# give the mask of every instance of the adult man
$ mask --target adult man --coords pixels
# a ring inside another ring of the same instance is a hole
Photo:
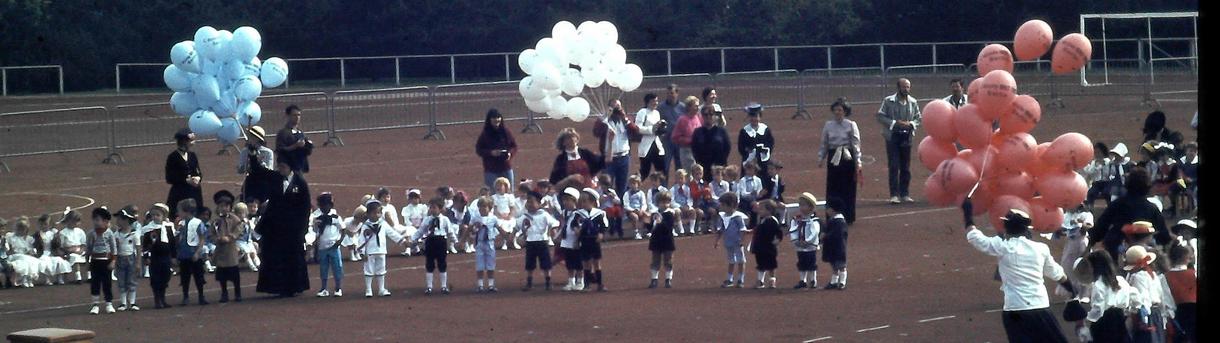
[[[285,110],[285,114],[286,118],[285,127],[277,133],[275,152],[280,155],[283,160],[287,162],[293,172],[309,173],[309,168],[308,157],[312,152],[314,145],[306,136],[303,131],[298,129],[301,121],[302,111],[297,105],[293,104],[288,106]]]
[[[294,172],[285,156],[277,156],[276,170],[282,178],[278,188],[273,189],[264,214],[254,230],[262,237],[260,245],[262,263],[256,290],[262,293],[276,294],[283,297],[291,296],[309,289],[309,284],[304,251],[305,236],[311,207],[311,200],[308,186],[300,173]]]
[[[962,205],[967,241],[979,251],[998,258],[1004,299],[1002,321],[1009,342],[1067,342],[1059,326],[1059,320],[1049,311],[1049,296],[1042,279],[1045,277],[1054,280],[1075,296],[1075,290],[1062,268],[1051,255],[1047,244],[1030,240],[1028,236],[1032,220],[1028,214],[1018,209],[1011,209],[1000,219],[1004,222],[1003,233],[988,237],[973,224],[973,205],[968,197]]]
[[[968,103],[968,97],[964,90],[962,79],[955,78],[950,81],[951,93],[952,94],[942,99],[952,105],[955,109],[960,108]]]
[[[897,80],[897,92],[883,100],[877,116],[882,128],[882,133],[885,140],[889,173],[889,180],[890,204],[897,204],[901,201],[910,202],[915,201],[909,196],[910,170],[910,158],[911,148],[914,131],[921,122],[921,113],[916,99],[910,95],[911,85],[910,81],[904,77]]]
[[[657,106],[663,120],[672,125],[676,123],[682,114],[686,112],[684,104],[679,100],[678,86],[675,84],[670,84],[667,88],[667,95],[664,101]],[[672,138],[672,129],[661,136],[664,150],[666,153],[664,156],[667,166],[672,160],[674,170],[682,168],[679,149],[674,145]]]

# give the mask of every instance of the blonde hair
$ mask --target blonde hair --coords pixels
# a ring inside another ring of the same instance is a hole
[[[723,168],[723,175],[725,179],[730,179],[730,180],[739,178],[741,176],[740,171],[735,165],[731,165]]]
[[[726,166],[717,165],[713,165],[711,169],[711,172],[713,176],[719,175],[723,177],[723,172],[724,174]]]
[[[704,172],[704,167],[697,163],[694,164],[693,163],[690,169],[691,169],[691,173],[694,174],[697,172],[699,174],[703,174]]]
[[[565,139],[571,138],[578,141],[580,137],[579,133],[573,128],[569,127],[561,130],[559,133],[555,142],[555,146],[558,150],[562,151],[566,150],[563,145]]]
[[[493,205],[493,200],[488,196],[482,196],[475,199],[479,202],[477,206],[480,210],[485,209],[491,210],[490,209]]]
[[[364,194],[366,195],[363,195],[359,203],[361,206],[374,198],[373,195],[369,194]]]
[[[679,180],[683,179],[689,176],[689,173],[684,169],[679,169],[674,172]]]
[[[636,174],[632,174],[628,176],[628,181],[631,182],[641,182],[642,180],[639,174],[638,173]]]
[[[244,217],[248,216],[249,210],[248,205],[242,202],[239,202],[233,205],[233,212],[240,217]]]
[[[496,179],[495,178],[494,184],[495,188],[495,192],[498,192],[502,184],[507,190],[511,191],[511,182],[505,177],[500,177]]]
[[[367,218],[367,208],[362,205],[355,207],[351,216],[353,219],[353,223],[357,223],[365,221]]]
[[[683,102],[686,107],[688,110],[692,108],[698,108],[699,104],[699,98],[694,96],[689,96],[685,98]]]
[[[663,191],[658,193],[655,197],[655,201],[658,203],[668,203],[672,201],[672,195],[667,191]]]

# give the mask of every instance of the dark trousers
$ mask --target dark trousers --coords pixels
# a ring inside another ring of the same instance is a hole
[[[1094,205],[1095,201],[1099,199],[1103,200],[1108,206],[1110,202],[1110,197],[1109,190],[1110,186],[1108,181],[1094,181],[1091,185],[1087,192],[1086,202],[1090,208]]]
[[[1089,328],[1095,342],[1130,343],[1132,340],[1126,325],[1126,316],[1121,308],[1110,308],[1105,310],[1101,318],[1096,322],[1089,324]]]
[[[172,276],[172,268],[171,270],[172,260],[168,257],[154,257],[150,259],[149,273],[150,275],[150,285],[154,296],[160,299],[164,298],[166,289]]]
[[[1002,319],[1008,341],[1014,343],[1020,343],[1024,342],[1035,343],[1051,342],[1056,343],[1068,343],[1060,328],[1058,320],[1047,308],[1021,311],[1002,311]]]
[[[629,172],[630,153],[626,155],[613,157],[610,162],[606,167],[606,172],[612,176],[613,180],[613,184],[617,195],[623,196],[627,186],[627,180]]]
[[[909,186],[911,178],[910,168],[911,146],[908,144],[902,144],[890,140],[886,142],[886,149],[888,164],[889,191],[891,196],[898,196],[902,197],[909,196]]]
[[[653,170],[660,172],[665,175],[668,175],[668,167],[666,157],[666,155],[661,155],[657,144],[653,144],[645,157],[640,157],[639,173],[642,179],[646,179],[650,175]]]
[[[110,302],[113,300],[111,275],[109,267],[110,260],[100,259],[93,259],[90,263],[89,271],[93,276],[90,280],[90,294],[93,296],[104,295],[105,302]]]
[[[179,265],[180,285],[183,291],[183,297],[185,298],[189,296],[189,286],[193,277],[196,289],[201,297],[203,293],[203,287],[206,282],[204,278],[205,273],[203,260],[195,261],[188,259],[179,259]]]
[[[1179,325],[1180,330],[1175,333],[1175,342],[1197,342],[1197,326],[1196,322],[1197,316],[1197,307],[1196,303],[1179,303],[1175,313],[1175,319]]]
[[[230,282],[233,286],[234,292],[236,299],[241,299],[240,278],[240,274],[239,267],[235,266],[230,267],[217,267],[215,273],[215,277],[221,287],[222,295],[222,299],[227,299],[228,295],[228,285]]]
[[[662,140],[666,153],[663,157],[665,160],[667,167],[672,161],[672,170],[682,169],[679,149],[668,136],[662,137]],[[666,174],[668,177],[668,169],[666,169]]]
[[[842,160],[838,166],[829,164],[829,157],[828,159],[828,169],[826,189],[827,199],[834,198],[839,198],[843,203],[845,208],[840,212],[844,214],[845,219],[848,224],[854,224],[857,187],[857,170],[855,161]]]
[[[425,253],[426,261],[425,265],[427,273],[431,273],[438,269],[444,274],[447,270],[447,241],[445,238],[437,236],[429,236],[425,241]]]

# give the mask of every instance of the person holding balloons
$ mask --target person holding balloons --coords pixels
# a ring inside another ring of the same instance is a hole
[[[851,107],[845,98],[839,98],[830,106],[834,117],[825,123],[822,132],[821,146],[818,151],[818,168],[822,168],[827,161],[831,164],[827,172],[826,194],[828,198],[837,198],[842,200],[844,206],[841,212],[849,225],[854,223],[857,186],[860,172],[862,165],[859,158],[861,149],[859,128],[855,122],[846,118],[851,115]]]
[[[916,99],[910,95],[911,83],[907,78],[899,78],[896,83],[897,89],[896,93],[885,98],[877,114],[877,118],[882,127],[882,135],[886,142],[886,146],[889,175],[890,204],[897,204],[901,202],[914,202],[909,193],[910,173],[910,158],[911,144],[915,129],[921,124],[921,111]]]
[[[177,205],[181,199],[195,199],[197,204],[202,204],[201,171],[198,156],[191,149],[195,142],[195,135],[190,129],[182,128],[174,136],[177,146],[175,150],[168,155],[165,165],[165,180],[171,186],[166,202],[170,207],[170,215],[178,214]]]

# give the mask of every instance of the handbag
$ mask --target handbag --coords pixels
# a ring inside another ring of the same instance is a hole
[[[1088,311],[1084,306],[1079,299],[1071,299],[1066,304],[1063,311],[1062,316],[1065,321],[1074,322],[1082,320],[1086,318]]]

